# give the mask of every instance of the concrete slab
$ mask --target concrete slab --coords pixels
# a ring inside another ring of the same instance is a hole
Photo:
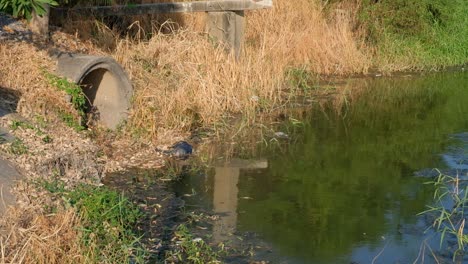
[[[0,215],[3,215],[6,209],[9,205],[13,205],[16,201],[15,196],[11,192],[11,187],[14,185],[15,181],[19,180],[23,177],[21,175],[15,168],[11,163],[1,157],[0,158]]]
[[[8,132],[8,129],[4,128],[5,127],[0,127],[0,144],[7,142],[13,142],[15,138],[15,137]],[[1,112],[1,108],[0,110]]]

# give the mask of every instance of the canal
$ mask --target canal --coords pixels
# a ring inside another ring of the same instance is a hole
[[[176,193],[184,199],[187,208],[205,208],[220,216],[210,228],[212,243],[251,243],[254,253],[252,258],[278,263],[451,263],[453,254],[453,243],[447,242],[440,243],[440,235],[429,228],[434,218],[429,214],[418,215],[433,203],[434,186],[426,183],[434,179],[438,169],[452,175],[466,176],[467,169],[468,131],[468,72],[447,72],[421,75],[404,75],[397,77],[348,80],[341,89],[351,89],[353,95],[340,104],[328,103],[316,104],[299,124],[288,122],[281,128],[287,139],[269,138],[255,146],[255,156],[249,157],[242,156],[216,162],[204,176],[187,175],[175,187]],[[242,260],[233,258],[225,261],[235,263]]]

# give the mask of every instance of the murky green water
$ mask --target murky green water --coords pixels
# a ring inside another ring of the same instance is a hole
[[[429,245],[435,251],[439,250],[437,238],[432,234],[423,234],[429,220],[415,214],[424,210],[426,204],[431,204],[432,192],[430,186],[422,184],[429,178],[415,176],[415,172],[428,168],[444,168],[448,166],[442,157],[450,148],[462,144],[451,135],[468,131],[468,72],[433,74],[425,76],[350,81],[348,86],[361,86],[359,99],[351,100],[338,111],[333,107],[318,108],[313,110],[309,119],[301,126],[284,130],[291,138],[291,144],[278,148],[262,148],[261,154],[252,161],[236,159],[216,167],[205,177],[192,177],[185,179],[179,189],[180,193],[189,192],[193,187],[198,195],[186,200],[188,205],[205,206],[220,214],[220,220],[215,222],[213,229],[213,240],[218,241],[229,241],[233,234],[253,233],[260,240],[270,245],[272,250],[259,257],[278,263],[371,263],[375,257],[375,263],[412,263],[419,258],[416,263],[432,263]]]

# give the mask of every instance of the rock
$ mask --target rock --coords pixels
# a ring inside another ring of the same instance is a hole
[[[282,132],[275,132],[274,134],[275,138],[282,139],[289,139],[289,137],[286,133]]]
[[[171,148],[169,150],[163,151],[163,154],[170,155],[168,156],[176,157],[182,159],[186,159],[187,157],[193,153],[193,147],[188,142],[184,141],[180,141],[171,146]]]
[[[22,23],[9,15],[0,12],[0,40],[11,39],[16,39],[17,41],[30,40],[32,35],[32,32]]]
[[[20,180],[22,176],[11,163],[1,157],[0,158],[0,192],[1,196],[0,205],[0,215],[3,215],[9,205],[13,205],[16,200],[15,196],[11,193],[10,188],[14,185],[15,181]]]

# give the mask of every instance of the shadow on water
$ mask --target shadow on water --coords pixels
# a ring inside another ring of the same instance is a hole
[[[133,203],[137,204],[142,212],[144,212],[144,216],[138,223],[136,228],[138,232],[142,234],[141,241],[145,246],[148,251],[149,257],[149,263],[159,263],[157,259],[164,259],[165,250],[169,250],[169,241],[173,238],[174,232],[177,226],[181,222],[178,218],[182,215],[180,211],[183,206],[183,201],[179,198],[174,196],[174,194],[161,179],[161,173],[157,171],[136,169],[126,172],[109,174],[103,179],[103,183],[108,186],[118,189],[131,199]]]
[[[415,216],[432,202],[432,187],[424,184],[428,178],[415,177],[415,172],[428,168],[448,168],[443,154],[458,143],[449,135],[468,131],[468,73],[434,73],[426,76],[368,80],[350,80],[347,85],[359,88],[358,96],[350,99],[338,109],[331,104],[313,110],[309,119],[300,128],[290,129],[293,144],[277,148],[258,146],[258,157],[265,159],[253,162],[263,164],[254,168],[228,165],[217,166],[204,178],[187,177],[178,188],[180,193],[185,193],[194,188],[199,195],[186,199],[188,204],[202,205],[220,214],[220,222],[213,227],[213,238],[219,240],[229,240],[230,234],[256,233],[289,263],[371,263],[375,257],[376,263],[412,263],[423,255],[426,263],[434,263],[431,250],[437,255],[439,251],[438,237],[433,233],[423,233],[431,223],[423,216]],[[278,255],[263,254],[262,258],[278,261]]]

